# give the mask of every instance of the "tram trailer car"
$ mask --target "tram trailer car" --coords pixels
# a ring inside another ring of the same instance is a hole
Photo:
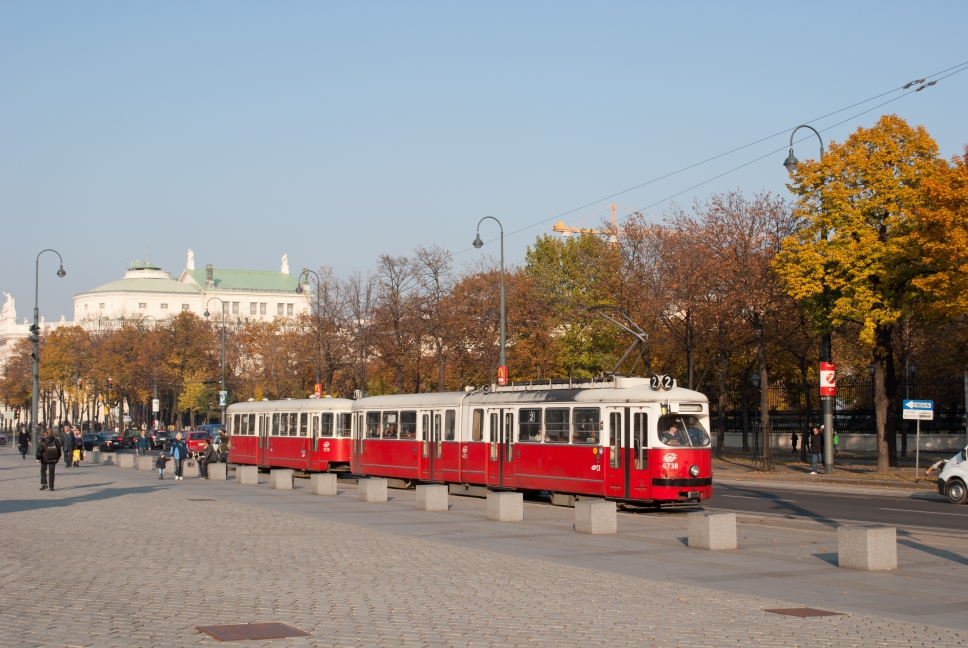
[[[619,501],[650,503],[694,503],[711,497],[712,473],[708,399],[702,394],[673,385],[667,389],[652,385],[647,378],[618,377],[574,383],[568,380],[521,384],[455,393],[432,393],[368,397],[353,402],[353,448],[350,468],[358,474],[414,481],[449,483],[454,493],[473,486],[601,497]]]
[[[273,401],[255,401],[231,404],[227,410],[227,425],[230,438],[229,462],[234,464],[286,468],[316,472],[349,470],[351,446],[351,410],[353,401],[347,399],[323,398]]]

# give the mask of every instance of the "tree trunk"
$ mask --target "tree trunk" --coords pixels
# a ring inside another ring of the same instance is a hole
[[[878,325],[875,329],[875,343],[874,356],[875,406],[878,454],[878,472],[886,473],[890,467],[897,467],[896,429],[897,425],[897,380],[893,356],[893,325]]]
[[[729,364],[729,357],[726,349],[720,349],[720,356],[719,387],[719,394],[717,416],[717,446],[716,453],[717,457],[722,458],[725,452],[725,439],[726,423],[725,419],[728,396],[727,383],[727,376]]]

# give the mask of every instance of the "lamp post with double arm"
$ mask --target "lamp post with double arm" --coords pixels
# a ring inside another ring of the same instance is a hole
[[[153,361],[153,381],[154,385],[152,405],[152,413],[154,421],[152,427],[154,429],[154,423],[160,416],[160,402],[158,396],[157,367],[156,347],[152,343]],[[145,322],[148,318],[152,319],[154,324],[157,325],[157,319],[149,315],[142,318],[139,328],[142,333],[146,332]]]
[[[321,373],[320,368],[321,346],[319,312],[320,305],[319,302],[320,277],[317,273],[305,267],[301,272],[296,290],[301,295],[304,291],[304,285],[308,285],[308,275],[311,274],[316,278],[316,306],[314,318],[315,320],[316,344],[316,375],[314,387],[314,393],[317,397],[321,396]]]
[[[501,275],[500,286],[500,343],[498,375],[498,385],[506,385],[508,381],[508,370],[506,364],[506,321],[505,298],[505,280],[503,230],[503,226],[497,218],[490,216],[486,216],[479,221],[477,228],[477,234],[473,244],[476,249],[480,249],[485,244],[480,237],[479,231],[481,223],[488,219],[493,220],[497,223],[500,229],[500,271]]]
[[[227,400],[227,396],[225,376],[225,319],[227,314],[225,302],[217,297],[212,297],[206,303],[205,317],[209,319],[210,313],[208,309],[208,305],[212,300],[216,300],[220,302],[222,312],[221,323],[221,385],[219,397],[220,411],[220,421],[224,426]]]
[[[38,415],[39,389],[39,334],[40,330],[39,323],[39,260],[41,255],[46,252],[53,252],[60,258],[60,266],[56,274],[60,279],[67,275],[63,267],[63,259],[58,251],[51,249],[44,249],[36,256],[35,271],[35,296],[34,319],[28,338],[33,344],[32,356],[32,387],[31,410],[31,436],[34,449],[38,448],[38,425],[37,421]]]
[[[825,471],[828,475],[833,473],[834,464],[833,441],[834,432],[833,411],[836,384],[834,380],[830,385],[821,384],[821,392],[820,396],[823,415],[824,445],[824,459]],[[789,153],[783,164],[790,173],[794,173],[799,163],[793,152],[793,142],[796,132],[803,128],[809,129],[817,136],[820,143],[820,160],[822,161],[825,153],[823,140],[819,132],[809,125],[800,125],[791,133]],[[826,330],[822,333],[820,358],[821,366],[821,379],[829,372],[833,376],[831,332]],[[823,393],[824,389],[834,393],[827,395]],[[821,192],[821,211],[823,209]]]

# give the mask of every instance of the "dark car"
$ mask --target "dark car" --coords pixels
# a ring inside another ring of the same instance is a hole
[[[126,448],[135,448],[137,445],[137,439],[139,434],[138,430],[130,429],[126,430],[120,439],[121,447]]]
[[[118,448],[116,441],[112,440],[107,434],[101,433],[87,433],[83,435],[84,447],[85,451],[90,451],[96,448],[102,451],[116,451]]]
[[[150,444],[152,449],[163,449],[171,437],[170,432],[163,430],[155,430],[150,433]]]

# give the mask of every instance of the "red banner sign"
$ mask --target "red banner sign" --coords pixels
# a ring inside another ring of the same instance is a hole
[[[507,385],[508,379],[508,370],[507,366],[499,366],[498,369],[497,376],[498,384],[504,386],[502,385]]]
[[[322,385],[318,383],[317,382],[314,386],[314,394],[317,398],[321,398],[322,396]]]
[[[836,382],[835,367],[833,363],[825,362],[820,362],[820,397],[832,397],[836,396]]]

